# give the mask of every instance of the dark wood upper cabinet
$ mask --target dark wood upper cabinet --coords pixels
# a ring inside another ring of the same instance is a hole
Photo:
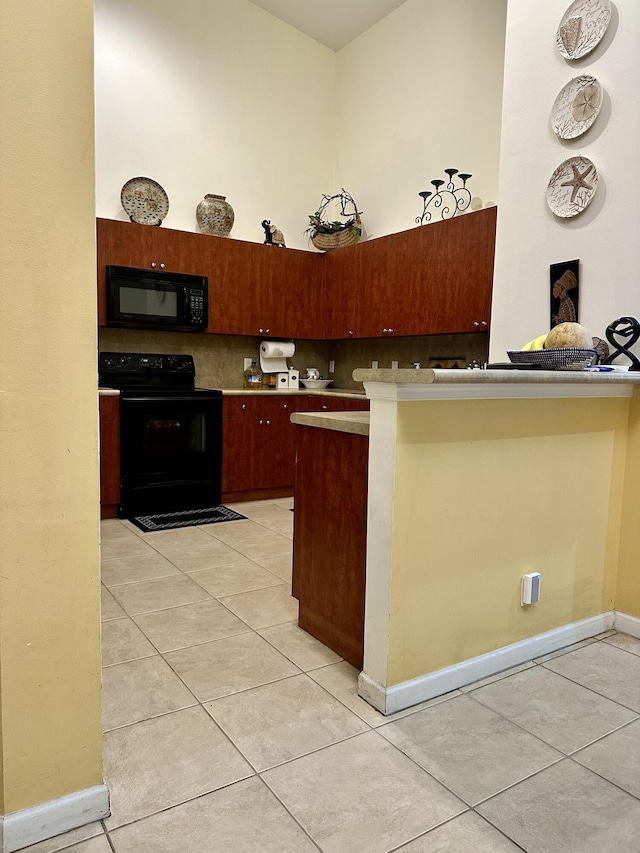
[[[487,331],[490,317],[497,208],[487,209],[321,254],[306,251],[280,248],[257,243],[103,219],[97,220],[99,323],[105,325],[105,264],[111,264],[207,275],[209,282],[209,333],[284,338],[330,339],[419,335]]]
[[[442,222],[434,223],[330,252],[323,259],[324,284],[326,299],[326,338],[398,336],[463,332],[487,331],[490,317],[497,209],[493,207]]]

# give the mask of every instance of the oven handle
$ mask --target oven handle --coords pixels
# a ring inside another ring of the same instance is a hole
[[[187,391],[183,394],[176,394],[175,392],[170,395],[165,396],[160,394],[151,396],[143,395],[133,397],[130,393],[125,396],[121,396],[121,404],[136,403],[180,403],[184,402],[193,403],[195,402],[200,403],[209,402],[219,398],[215,396],[209,397],[201,394],[195,395]]]

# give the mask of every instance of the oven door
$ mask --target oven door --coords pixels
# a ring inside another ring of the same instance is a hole
[[[220,391],[155,391],[122,391],[120,401],[121,491],[120,517],[219,506],[221,499],[222,439],[222,396]]]

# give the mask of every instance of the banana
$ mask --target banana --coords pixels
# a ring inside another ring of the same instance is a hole
[[[547,335],[545,334],[540,336],[529,342],[522,347],[522,351],[543,350],[544,346]]]

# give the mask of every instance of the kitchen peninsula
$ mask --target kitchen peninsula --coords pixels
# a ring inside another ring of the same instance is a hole
[[[294,595],[301,597],[301,625],[357,665],[361,657],[360,694],[379,710],[389,714],[613,627],[640,637],[640,536],[636,519],[640,498],[640,375],[624,372],[467,370],[358,370],[353,379],[363,382],[371,408],[368,425],[366,414],[299,413],[291,417],[298,431],[294,544]],[[541,601],[521,606],[521,576],[541,572]],[[328,430],[346,441],[336,458],[324,464],[322,434]],[[326,513],[313,504],[309,496],[334,492]]]

